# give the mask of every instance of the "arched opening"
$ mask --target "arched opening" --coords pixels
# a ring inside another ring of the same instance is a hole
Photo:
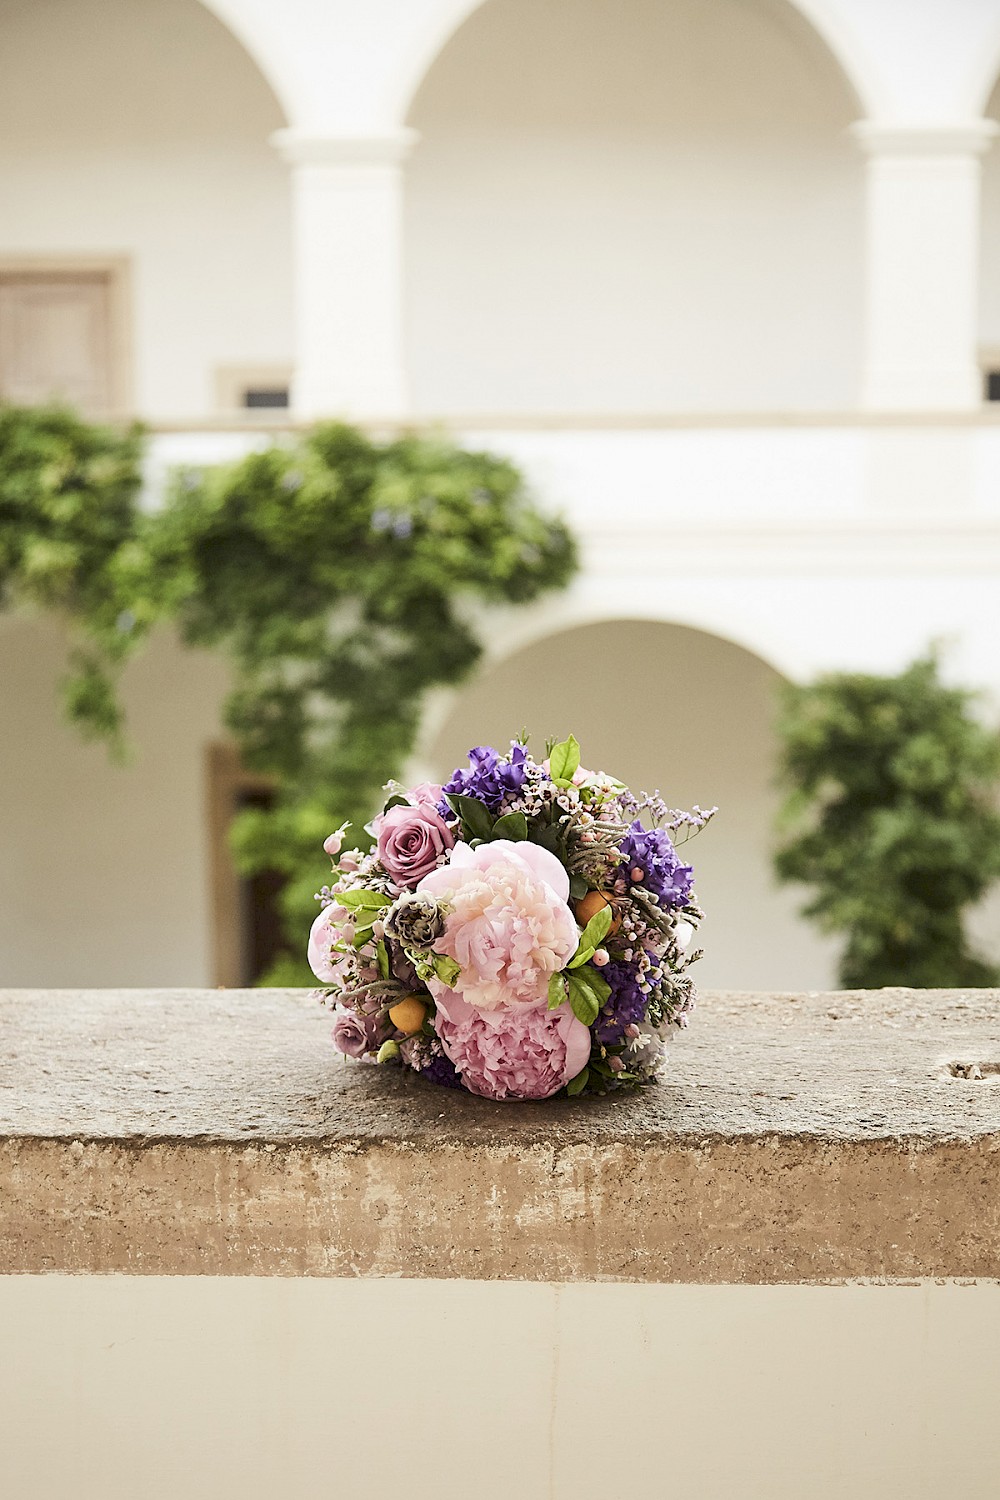
[[[699,966],[699,982],[708,987],[755,989],[829,988],[833,978],[833,950],[796,914],[796,895],[775,889],[769,868],[775,800],[775,740],[772,726],[779,675],[761,659],[734,643],[689,627],[635,620],[615,620],[575,628],[538,642],[489,667],[460,695],[430,746],[426,762],[435,775],[446,775],[476,742],[504,745],[525,726],[537,748],[550,736],[578,735],[587,766],[616,774],[634,788],[657,789],[675,806],[719,804],[719,818],[689,846],[700,898],[708,914],[703,933],[707,955]]]
[[[160,419],[207,418],[225,407],[240,373],[287,366],[292,346],[290,214],[288,172],[267,142],[269,133],[286,122],[273,92],[240,42],[197,0],[14,0],[0,14],[0,184],[5,207],[0,229],[0,275],[6,266],[12,286],[6,311],[22,330],[41,329],[35,362],[112,364],[110,396],[102,375],[97,408],[130,409]],[[13,397],[31,397],[35,376],[41,398],[47,375],[26,357],[20,369],[5,372]],[[100,278],[109,259],[121,272],[115,317],[105,326]],[[70,382],[64,393],[86,408],[87,381]],[[45,303],[45,288],[62,277],[64,289],[53,309]]]
[[[862,161],[846,130],[860,109],[838,64],[802,16],[782,0],[558,0],[487,0],[452,37],[424,78],[408,117],[422,135],[408,169],[406,237],[409,359],[415,403],[422,412],[648,414],[660,411],[843,408],[856,400],[861,318]]]

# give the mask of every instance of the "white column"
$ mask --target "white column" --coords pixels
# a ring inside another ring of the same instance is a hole
[[[271,140],[292,167],[295,325],[295,371],[291,401],[296,415],[309,419],[328,416],[399,418],[407,412],[402,332],[402,165],[417,136],[407,128],[382,136],[325,136],[294,128],[277,131]]]
[[[867,154],[866,335],[862,404],[871,410],[971,409],[982,401],[982,380],[977,358],[980,231],[980,157],[998,130],[993,121],[975,120],[964,124],[924,128],[889,127],[862,121],[853,130]]]

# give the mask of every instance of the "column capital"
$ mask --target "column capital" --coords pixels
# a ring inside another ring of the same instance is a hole
[[[980,118],[939,124],[915,123],[885,123],[874,120],[860,120],[850,127],[851,133],[863,151],[869,156],[946,156],[980,155],[987,151],[1000,130],[1000,126],[992,120]]]
[[[407,127],[369,134],[330,134],[298,127],[277,129],[270,137],[270,142],[286,161],[293,165],[314,164],[337,166],[374,166],[399,164],[405,160],[419,138],[419,132]]]

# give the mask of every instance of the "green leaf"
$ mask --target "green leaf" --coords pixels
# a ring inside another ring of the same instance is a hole
[[[567,1000],[567,986],[565,976],[557,971],[550,976],[548,987],[548,1009],[556,1009]]]
[[[496,820],[493,826],[492,839],[505,839],[513,841],[523,841],[528,839],[528,829],[526,815],[522,812],[517,811],[508,813]]]
[[[599,910],[588,922],[581,934],[580,947],[588,945],[595,949],[601,946],[609,931],[613,921],[614,913],[609,904]]]
[[[573,970],[579,968],[590,960],[606,936],[612,924],[613,914],[611,906],[605,906],[595,913],[581,933],[577,949],[566,969]]]
[[[585,1066],[576,1076],[567,1083],[566,1088],[566,1092],[568,1096],[573,1097],[580,1094],[585,1088],[589,1080],[589,1067]]]
[[[576,953],[566,967],[569,971],[580,967],[591,959],[596,951],[594,947],[589,945],[585,946],[581,944],[578,948]]]
[[[601,1006],[610,994],[610,987],[593,968],[584,968],[567,973],[570,1003],[574,1013],[585,1025],[590,1026],[596,1019]]]
[[[393,1040],[387,1040],[380,1047],[375,1060],[380,1064],[397,1059],[400,1054],[400,1049],[398,1043]]]
[[[357,888],[350,890],[336,893],[335,900],[337,904],[351,911],[377,911],[392,905],[392,898],[382,893],[364,888]]]
[[[435,954],[433,958],[433,965],[434,971],[438,978],[448,986],[452,986],[461,973],[461,966],[450,956]]]
[[[589,890],[589,886],[583,876],[576,874],[571,876],[570,881],[570,897],[575,901],[582,900]]]
[[[399,806],[408,806],[409,804],[406,798],[398,794],[393,794],[385,803],[383,807],[383,813],[387,812],[394,807]]]
[[[549,760],[550,775],[557,782],[570,782],[580,763],[580,746],[575,737],[571,734],[566,740],[553,747]]]
[[[458,815],[469,838],[479,838],[486,841],[491,839],[493,831],[493,819],[484,804],[477,799],[458,794],[448,793],[446,797],[449,804]]]
[[[529,837],[530,841],[544,848],[558,856],[561,842],[558,828],[553,825],[534,827],[529,830]]]
[[[378,967],[380,975],[383,980],[388,980],[390,975],[388,955],[384,939],[379,941],[376,947],[376,955]]]

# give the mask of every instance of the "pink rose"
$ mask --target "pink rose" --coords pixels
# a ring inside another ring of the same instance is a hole
[[[441,785],[428,782],[422,782],[415,785],[408,793],[408,800],[415,806],[427,804],[434,808],[442,801],[443,790]]]
[[[334,951],[332,945],[345,937],[344,927],[350,920],[350,915],[345,909],[334,904],[324,908],[314,920],[309,936],[307,955],[309,964],[316,977],[324,984],[338,983],[346,955]]]
[[[591,1031],[573,1014],[568,1002],[550,1012],[545,1004],[503,1006],[490,1011],[478,1010],[453,991],[441,989],[438,994],[435,1026],[441,1045],[459,1073],[464,1086],[472,1093],[495,1100],[548,1098],[579,1073],[590,1059]]]
[[[462,970],[453,987],[466,1001],[484,1011],[509,1004],[547,1002],[549,977],[563,968],[577,949],[580,930],[568,905],[569,877],[556,856],[533,843],[497,840],[472,849],[467,843],[456,846],[449,864],[425,876],[417,889],[450,906],[443,935],[433,944],[436,952],[451,956]]]
[[[416,806],[404,805],[394,806],[374,820],[372,827],[377,837],[378,853],[383,867],[397,885],[411,890],[426,875],[435,868],[441,855],[455,844],[453,834],[432,803],[425,801]]]
[[[359,1057],[368,1052],[376,1050],[384,1038],[378,1017],[363,1015],[338,1005],[332,1035],[333,1043],[337,1050],[348,1056]]]

